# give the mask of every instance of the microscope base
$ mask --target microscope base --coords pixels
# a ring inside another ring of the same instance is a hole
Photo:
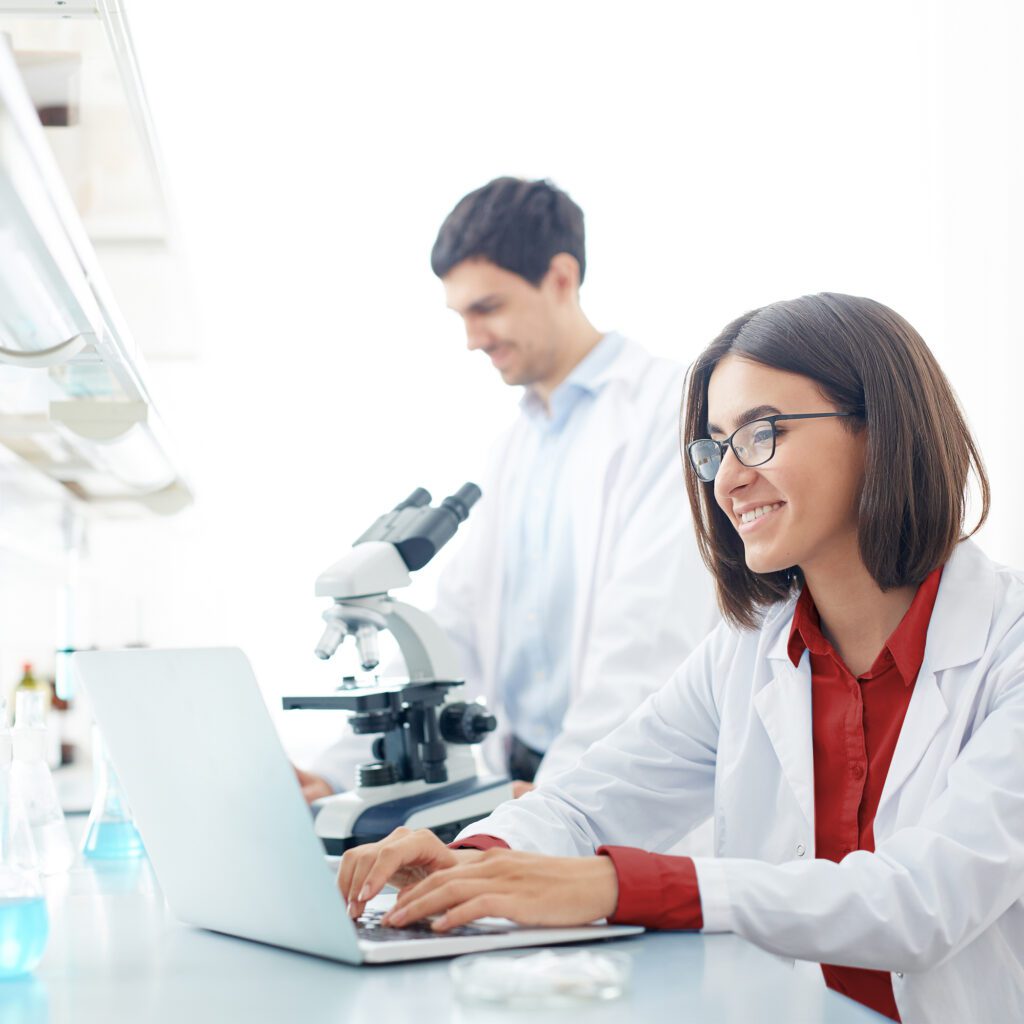
[[[511,782],[508,778],[473,777],[445,784],[430,785],[414,795],[395,795],[394,790],[408,792],[408,784],[379,788],[391,791],[380,794],[376,802],[374,790],[364,788],[318,801],[315,830],[329,855],[339,855],[357,845],[379,841],[401,825],[411,829],[429,828],[445,842],[451,842],[465,826],[486,816],[500,804],[512,798]]]

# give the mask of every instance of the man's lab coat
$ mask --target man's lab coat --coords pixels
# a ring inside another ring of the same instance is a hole
[[[657,688],[718,621],[712,581],[697,552],[685,490],[678,429],[684,369],[627,341],[616,359],[597,377],[594,404],[565,463],[562,483],[571,495],[576,586],[571,644],[570,699],[561,734],[544,757],[537,782],[573,764],[594,740],[608,734]],[[484,757],[492,771],[504,773],[507,730],[502,703],[502,682],[498,677],[499,644],[504,640],[501,614],[504,544],[507,482],[515,453],[529,425],[521,415],[497,445],[482,485],[483,497],[460,532],[462,545],[439,580],[437,605],[433,613],[456,646],[466,680],[464,699],[483,697],[499,719],[498,731],[484,743]],[[369,758],[365,737],[345,736],[321,757],[316,767],[333,782],[354,778],[356,764]]]
[[[795,599],[772,608],[759,632],[719,626],[661,689],[621,727],[589,750],[578,766],[467,828],[461,836],[480,833],[502,837],[513,849],[582,856],[604,843],[665,852],[696,823],[713,813],[716,857],[694,857],[705,931],[732,931],[783,957],[889,971],[903,1024],[1024,1021],[1024,574],[993,564],[971,541],[964,541],[944,569],[929,628],[924,658],[873,822],[876,852],[854,851],[838,863],[815,859],[814,791],[810,666],[806,651],[797,668],[788,660],[787,643]]]

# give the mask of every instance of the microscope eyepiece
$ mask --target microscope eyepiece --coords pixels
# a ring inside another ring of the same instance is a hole
[[[468,481],[452,495],[445,498],[438,507],[426,506],[391,514],[408,517],[385,535],[364,535],[364,539],[386,539],[396,547],[410,573],[424,567],[455,533],[481,495],[480,487]]]
[[[453,512],[461,524],[468,517],[469,511],[482,495],[479,487],[471,482],[467,482],[452,495],[442,500],[442,507],[446,508]]]
[[[428,506],[432,499],[431,494],[425,489],[421,487],[417,487],[411,494],[400,502],[394,507],[393,511],[399,511],[406,508],[418,508]]]

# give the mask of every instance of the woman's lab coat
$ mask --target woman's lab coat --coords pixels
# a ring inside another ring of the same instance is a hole
[[[855,851],[838,863],[815,859],[810,666],[807,652],[796,669],[786,655],[795,599],[770,609],[760,631],[737,632],[723,624],[625,724],[590,749],[577,767],[464,831],[501,836],[514,848],[564,855],[588,854],[601,844],[626,845],[662,852],[713,808],[716,857],[695,857],[705,931],[732,931],[783,957],[892,971],[895,997],[904,1024],[1024,1021],[1024,574],[995,565],[971,541],[964,541],[945,567],[928,633],[924,658],[873,823],[876,852]]]
[[[562,731],[542,762],[538,782],[575,762],[591,743],[623,722],[719,622],[711,578],[697,552],[685,490],[679,440],[679,415],[684,371],[678,364],[649,355],[641,346],[626,340],[619,354],[595,380],[595,401],[566,459],[562,482],[571,498],[576,582],[573,611],[569,705]],[[502,635],[502,587],[508,523],[505,497],[514,463],[530,423],[521,415],[497,444],[482,482],[483,497],[460,532],[460,546],[441,576],[434,615],[456,647],[466,681],[464,699],[485,698],[498,717],[499,729],[483,746],[490,770],[506,773],[504,743],[508,727],[502,712],[503,684],[497,673]],[[342,789],[360,761],[370,760],[367,737],[346,736],[321,756],[315,768]]]

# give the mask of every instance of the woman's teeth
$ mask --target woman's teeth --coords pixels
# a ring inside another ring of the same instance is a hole
[[[762,506],[745,512],[741,514],[740,519],[741,523],[746,524],[764,516],[781,508],[783,503],[777,503],[775,504]]]

